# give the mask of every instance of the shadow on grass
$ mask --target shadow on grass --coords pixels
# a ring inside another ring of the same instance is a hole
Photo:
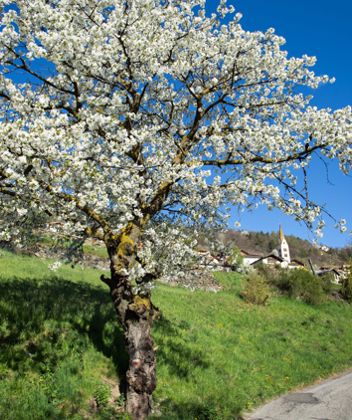
[[[53,371],[61,360],[73,353],[81,354],[92,344],[100,352],[113,361],[117,373],[120,378],[120,389],[124,391],[123,381],[128,364],[128,357],[124,349],[123,334],[117,323],[111,299],[107,290],[83,282],[78,284],[55,276],[41,280],[11,278],[0,281],[0,362],[17,371],[32,370],[42,372]],[[194,367],[207,368],[203,353],[193,347],[185,338],[181,338],[181,332],[190,327],[185,321],[175,325],[163,317],[155,323],[159,348],[157,356],[160,363],[167,365],[170,372],[183,379],[191,376]]]
[[[124,350],[123,335],[116,322],[115,315],[109,294],[104,289],[92,286],[86,283],[75,283],[59,278],[52,278],[36,281],[32,279],[8,279],[0,282],[0,362],[4,363],[12,369],[17,371],[34,370],[42,373],[54,370],[61,360],[73,353],[81,354],[93,343],[95,348],[113,361],[119,376],[123,379],[128,363],[128,357]]]
[[[244,420],[240,413],[241,413],[241,409],[238,407],[232,407],[229,413],[222,412],[218,402],[204,398],[201,402],[192,401],[180,403],[176,403],[170,400],[164,401],[161,408],[163,413],[157,417],[152,417],[152,419],[159,420],[177,420],[181,419],[188,420],[239,420]]]
[[[209,365],[204,352],[192,346],[192,342],[189,342],[190,336],[188,333],[184,334],[184,331],[190,330],[190,326],[187,322],[183,321],[177,324],[171,322],[161,315],[161,318],[155,322],[155,328],[157,337],[158,351],[157,356],[160,363],[167,365],[170,373],[182,379],[190,379],[194,370],[198,368],[206,369]]]

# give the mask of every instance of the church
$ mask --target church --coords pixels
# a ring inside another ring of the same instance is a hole
[[[279,236],[280,242],[279,255],[283,260],[284,261],[288,263],[288,264],[291,263],[290,252],[288,244],[286,239],[281,225],[280,224],[279,231]],[[273,252],[275,251],[274,249]]]
[[[304,267],[303,263],[295,259],[291,259],[289,246],[284,234],[282,226],[280,224],[279,231],[279,242],[278,247],[273,250],[268,254],[264,255],[249,253],[243,250],[241,252],[243,259],[243,264],[246,266],[254,266],[261,263],[266,265],[273,266],[278,266],[282,268],[287,268],[291,269]]]

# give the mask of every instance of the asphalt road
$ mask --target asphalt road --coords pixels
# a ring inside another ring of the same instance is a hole
[[[250,420],[352,420],[352,372],[342,375],[305,389],[285,395],[261,407],[254,412],[246,416],[245,419]]]

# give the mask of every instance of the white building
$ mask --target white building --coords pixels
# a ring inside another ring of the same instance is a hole
[[[290,253],[289,247],[286,239],[283,232],[282,226],[280,224],[279,231],[280,247],[279,249],[280,253],[280,257],[289,264],[291,262]]]
[[[264,256],[260,254],[251,253],[241,249],[241,255],[243,259],[243,265],[245,266],[249,266],[251,265],[262,258]]]

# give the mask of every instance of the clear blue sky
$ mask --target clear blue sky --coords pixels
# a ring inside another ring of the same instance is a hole
[[[332,85],[324,86],[313,92],[314,96],[313,103],[320,107],[329,107],[334,109],[352,104],[352,0],[345,0],[234,0],[227,3],[235,5],[236,11],[243,13],[242,26],[248,30],[265,30],[270,27],[274,27],[279,35],[285,37],[287,42],[285,46],[290,55],[297,56],[304,54],[316,56],[318,61],[314,71],[318,74],[326,74],[336,77],[336,82]],[[310,184],[311,197],[321,204],[325,204],[328,210],[338,219],[345,218],[348,224],[348,233],[352,228],[352,177],[343,176],[333,162],[329,166],[329,178],[332,186],[326,180],[326,171],[323,164],[315,163],[311,169]],[[313,236],[304,225],[298,223],[277,211],[267,211],[264,207],[253,212],[243,213],[239,217],[237,213],[233,214],[232,221],[240,219],[243,230],[272,231],[278,229],[278,225],[282,224],[286,233],[313,240]],[[341,234],[333,227],[334,223],[328,221],[324,236],[320,241],[330,246],[343,246],[352,242],[351,234]],[[218,1],[208,0],[207,5],[208,10],[215,8]]]

